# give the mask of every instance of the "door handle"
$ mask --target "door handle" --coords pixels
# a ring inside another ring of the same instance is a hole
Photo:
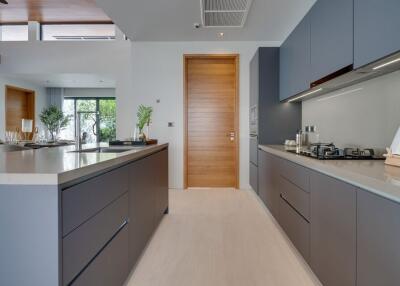
[[[230,141],[234,141],[235,139],[235,132],[231,132],[227,134],[227,137],[231,138],[230,139]]]

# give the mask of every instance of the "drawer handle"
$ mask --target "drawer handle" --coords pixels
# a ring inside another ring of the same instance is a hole
[[[281,192],[280,194],[280,198],[291,208],[307,222],[310,223],[310,221],[306,218],[291,204],[285,197]]]

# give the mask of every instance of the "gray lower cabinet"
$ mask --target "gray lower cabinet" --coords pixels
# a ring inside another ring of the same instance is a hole
[[[309,262],[310,254],[310,225],[308,221],[289,203],[283,195],[281,195],[279,205],[279,223],[283,229],[294,245],[298,250],[307,262]]]
[[[81,274],[76,280],[72,282],[71,286],[116,286],[123,285],[129,273],[130,269],[128,262],[128,253],[126,250],[128,246],[129,230],[128,232],[129,226],[127,225],[122,229],[121,229],[110,243],[106,245],[104,249]]]
[[[249,182],[252,189],[259,195],[258,177],[258,166],[257,166],[251,162],[249,164]]]
[[[394,286],[400,284],[400,249],[399,245],[400,239],[400,204],[388,200],[377,196],[366,191],[358,190],[358,206],[357,217],[358,221],[357,230],[357,286]]]
[[[168,150],[165,149],[121,167],[71,187],[65,188],[63,196],[63,220],[67,222],[70,227],[64,230],[70,231],[63,238],[63,285],[108,286],[115,286],[122,285],[141,254],[152,235],[168,208]],[[74,201],[77,207],[77,214],[72,211]],[[83,223],[72,229],[76,224],[86,219]],[[88,206],[88,210],[85,210],[85,202]]]
[[[129,237],[129,263],[132,268],[135,265],[138,259],[158,224],[163,214],[168,209],[168,152],[165,150],[135,162],[130,166],[129,187],[129,216],[130,220]]]
[[[356,286],[356,231],[357,205],[356,201],[357,197],[357,189],[353,186],[319,173],[312,172],[310,183],[311,197],[310,208],[310,263],[311,267],[324,286]]]
[[[128,195],[126,192],[124,195],[108,206],[97,215],[85,223],[63,239],[63,285],[68,285],[90,262],[112,238],[120,229],[124,225],[128,222]]]
[[[279,205],[279,191],[277,187],[277,179],[279,176],[279,167],[278,167],[280,159],[260,149],[259,152],[258,180],[259,197],[277,220],[278,215]]]

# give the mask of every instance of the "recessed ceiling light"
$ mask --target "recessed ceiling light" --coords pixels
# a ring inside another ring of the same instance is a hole
[[[222,38],[224,35],[224,34],[225,33],[221,32],[217,34],[219,35],[218,36]]]

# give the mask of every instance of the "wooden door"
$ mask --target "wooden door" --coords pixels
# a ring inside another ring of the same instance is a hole
[[[205,55],[195,56],[185,56],[185,116],[185,132],[185,187],[238,187],[238,55],[217,55],[213,56]]]
[[[32,119],[34,122],[35,116],[35,100],[34,91],[32,91],[16,87],[6,86],[6,131],[16,131],[18,127],[21,131],[22,119]],[[35,125],[33,121],[33,128]]]

